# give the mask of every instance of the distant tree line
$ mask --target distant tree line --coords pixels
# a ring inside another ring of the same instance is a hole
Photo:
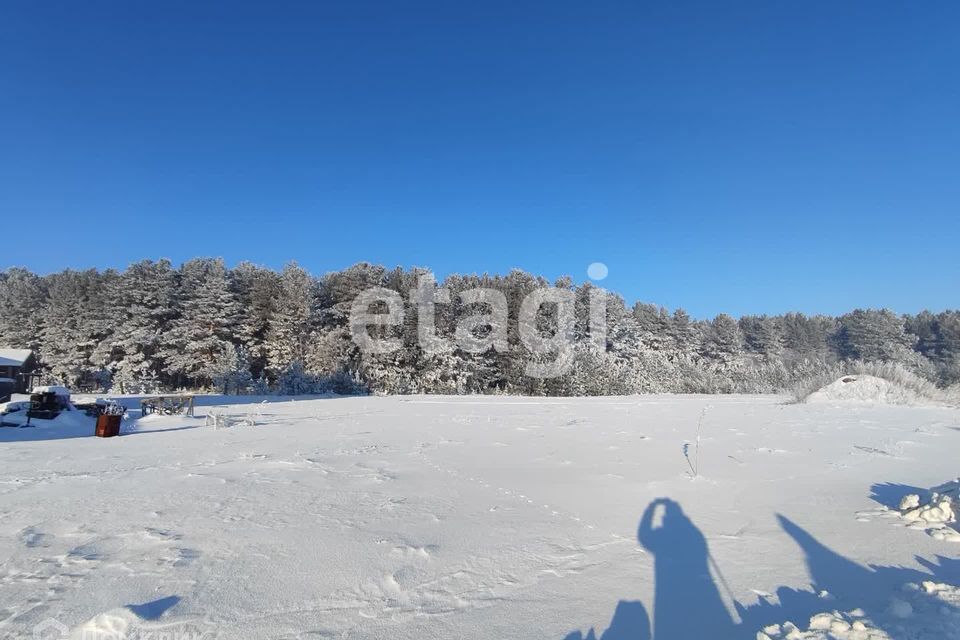
[[[596,395],[665,392],[775,392],[845,361],[897,362],[943,387],[960,381],[960,310],[902,316],[887,310],[857,310],[839,317],[792,314],[735,318],[722,314],[710,320],[694,320],[681,309],[673,311],[641,302],[629,307],[620,296],[607,292],[607,335],[605,349],[584,341],[574,349],[572,367],[562,376],[540,380],[524,376],[524,365],[531,356],[517,338],[517,311],[524,296],[537,287],[558,286],[576,293],[576,334],[588,333],[588,300],[594,284],[575,285],[568,277],[552,283],[517,269],[506,275],[451,275],[441,284],[451,292],[451,303],[436,306],[437,334],[450,336],[478,304],[460,299],[457,292],[483,287],[502,291],[511,305],[506,330],[512,348],[472,354],[455,347],[428,354],[417,343],[417,307],[410,301],[400,329],[404,347],[389,354],[362,353],[350,336],[349,318],[352,302],[365,288],[384,287],[406,295],[428,271],[395,269],[364,263],[316,278],[292,262],[280,272],[245,262],[230,270],[221,259],[197,258],[176,268],[167,260],[138,262],[121,271],[64,271],[41,277],[19,267],[0,272],[0,345],[35,350],[47,380],[75,387],[130,392],[205,388],[238,393],[291,393],[336,392],[567,395]],[[491,327],[470,327],[479,337]]]

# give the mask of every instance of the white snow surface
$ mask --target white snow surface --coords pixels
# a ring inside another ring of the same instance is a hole
[[[23,425],[16,432],[0,431],[0,443],[13,439],[23,440],[46,439],[59,439],[63,437],[83,437],[91,434],[93,422],[91,418],[75,408],[71,403],[67,402],[57,417],[50,420],[46,419],[32,418],[28,420],[27,412],[30,402],[14,401],[0,405],[0,420],[6,425]],[[29,420],[30,425],[26,426]]]
[[[935,539],[952,542],[960,542],[960,531],[956,527],[960,510],[960,478],[955,480],[939,485],[921,493],[909,493],[900,500],[896,511],[902,520],[906,522],[910,528],[924,530]]]
[[[882,378],[870,375],[852,375],[843,377],[811,394],[805,399],[805,403],[820,404],[852,403],[867,404],[887,404],[917,406],[940,404],[908,388]]]
[[[958,410],[939,407],[792,405],[770,396],[661,396],[567,399],[417,396],[319,399],[199,398],[196,417],[154,416],[125,422],[124,436],[92,438],[93,420],[71,411],[72,424],[0,429],[0,638],[34,637],[36,630],[58,637],[143,640],[161,637],[218,639],[373,638],[379,639],[534,638],[565,640],[755,638],[762,629],[771,638],[948,638],[957,625],[959,572],[956,545],[856,514],[879,504],[895,513],[902,497],[955,475],[960,426]],[[686,443],[692,458],[698,419],[707,405],[699,447],[699,474],[695,478],[682,452]],[[228,429],[205,426],[209,414],[227,416]],[[823,635],[839,620],[849,625],[846,635]]]
[[[60,397],[70,398],[71,394],[70,390],[67,387],[59,385],[49,385],[47,386],[43,386],[35,387],[32,392],[36,394],[47,393],[52,393]]]
[[[32,353],[32,351],[27,349],[0,348],[0,366],[11,366],[18,367],[23,365],[28,360]]]
[[[872,619],[861,609],[845,612],[822,612],[811,617],[805,630],[790,622],[771,625],[756,634],[757,640],[913,640],[931,638],[942,640],[960,640],[960,587],[925,580],[921,585],[906,583],[899,593],[892,596],[887,610],[878,612],[876,619]]]

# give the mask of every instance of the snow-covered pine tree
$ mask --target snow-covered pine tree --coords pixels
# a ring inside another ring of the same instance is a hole
[[[703,355],[710,359],[723,364],[729,364],[735,361],[742,355],[743,349],[742,335],[737,321],[727,314],[718,314],[707,327],[703,344]]]
[[[662,352],[669,351],[675,347],[671,333],[671,317],[666,309],[655,305],[638,302],[633,307],[631,313],[637,332],[636,337],[643,345],[652,350]]]
[[[941,380],[946,384],[954,384],[960,381],[960,311],[955,310],[943,312],[937,315],[937,336],[936,361],[940,371]]]
[[[218,363],[233,347],[234,333],[238,316],[238,306],[229,282],[222,259],[205,259],[188,260],[180,269],[180,285],[178,291],[178,316],[171,321],[169,329],[163,337],[163,349],[168,373],[176,377],[179,386],[186,385],[203,386],[211,383],[218,368]]]
[[[346,326],[349,321],[349,315],[354,301],[361,292],[371,288],[384,286],[386,274],[384,267],[367,263],[359,263],[342,271],[329,273],[323,276],[319,283],[318,290],[318,305],[321,310],[319,321],[324,327],[333,326]]]
[[[835,319],[822,315],[810,317],[800,313],[789,313],[779,318],[779,322],[783,330],[783,334],[785,350],[784,359],[793,362],[799,362],[808,361],[825,363],[829,361],[834,361],[839,357],[834,347],[836,343],[830,338],[836,330],[837,323]]]
[[[467,330],[479,339],[506,332],[510,351],[453,349],[436,352],[419,348],[416,305],[406,300],[403,328],[404,345],[397,353],[365,358],[351,338],[347,319],[355,296],[365,289],[383,285],[406,296],[423,270],[386,269],[365,262],[317,281],[293,264],[281,274],[245,263],[228,272],[219,260],[201,259],[186,263],[178,273],[167,261],[135,263],[122,273],[64,272],[41,278],[21,268],[0,272],[0,346],[35,349],[49,380],[71,384],[112,377],[117,390],[139,391],[224,381],[224,373],[248,368],[234,362],[233,345],[247,348],[254,376],[270,361],[274,377],[295,361],[305,363],[305,371],[329,381],[335,377],[351,388],[358,379],[376,392],[513,393],[545,394],[603,393],[615,386],[642,391],[770,391],[782,389],[794,379],[824,372],[840,358],[898,362],[942,384],[960,381],[960,312],[922,313],[904,319],[888,311],[860,310],[839,318],[793,314],[693,322],[681,309],[671,315],[661,308],[639,304],[628,310],[618,296],[606,296],[607,345],[602,358],[596,346],[575,352],[573,373],[545,381],[523,375],[531,354],[519,343],[518,312],[525,295],[549,282],[518,270],[504,276],[449,276],[443,285],[450,291],[450,302],[436,305],[436,331],[445,339]],[[483,320],[485,298],[461,297],[459,293],[479,287],[495,290],[508,301],[509,313],[492,320],[497,326],[491,333]],[[579,338],[590,338],[585,304],[591,287],[577,287],[576,327]],[[549,330],[549,308],[537,322]],[[573,290],[569,278],[555,284]],[[742,333],[743,357],[735,334]]]
[[[214,386],[224,394],[241,395],[250,391],[254,384],[254,379],[251,373],[249,359],[243,346],[230,345],[219,354],[211,368],[211,378]]]
[[[168,260],[155,261],[144,261],[132,264],[117,278],[110,280],[104,290],[103,313],[113,317],[113,327],[108,336],[99,342],[92,356],[94,363],[113,372],[113,383],[116,390],[126,392],[140,390],[142,381],[149,389],[156,388],[166,367],[161,350],[161,338],[176,313],[177,276]]]
[[[293,261],[285,267],[280,275],[278,295],[269,323],[264,341],[264,347],[268,369],[276,375],[285,370],[292,362],[299,362],[301,366],[306,361],[310,336],[316,320],[317,283],[311,275]]]
[[[740,318],[739,323],[740,329],[743,336],[744,345],[750,352],[766,358],[778,358],[782,353],[784,346],[783,330],[779,318],[764,316],[745,316]]]
[[[42,312],[46,297],[45,285],[42,279],[25,269],[19,268],[12,268],[0,273],[0,346],[14,348],[37,350],[40,346],[43,325]]]
[[[306,372],[302,362],[295,360],[282,370],[278,376],[276,386],[278,395],[302,395],[318,393],[320,391],[318,379],[313,375]]]
[[[261,373],[262,374],[253,381],[250,388],[253,395],[260,396],[271,395],[272,390],[265,374]]]
[[[688,357],[699,350],[701,342],[701,332],[685,310],[679,308],[674,311],[667,329],[670,340],[670,351],[682,357]]]
[[[46,369],[58,383],[74,387],[81,383],[93,383],[95,370],[90,360],[95,332],[92,321],[95,300],[101,295],[99,277],[95,271],[78,272],[68,270],[46,277],[47,299],[41,311],[42,321],[40,355]]]
[[[454,337],[458,347],[451,355],[450,366],[457,369],[457,384],[467,393],[488,393],[507,388],[506,372],[503,367],[508,351],[509,312],[496,312],[494,306],[502,304],[498,297],[504,293],[502,278],[486,275],[449,276],[443,285],[449,292],[450,304],[439,305],[437,311],[437,327],[441,334]]]
[[[910,361],[914,352],[917,336],[907,333],[904,318],[888,310],[866,310],[858,309],[839,318],[839,329],[835,337],[839,353],[845,359],[875,362],[890,361],[905,363]]]
[[[243,262],[230,272],[230,280],[238,302],[239,316],[235,334],[236,341],[246,349],[250,362],[250,368],[253,375],[258,377],[267,365],[267,355],[265,345],[267,335],[280,293],[280,275],[273,271],[247,262]]]
[[[101,274],[91,271],[97,284],[89,299],[89,309],[85,310],[87,328],[84,333],[83,339],[85,343],[83,349],[87,355],[92,376],[89,382],[93,387],[105,390],[112,388],[113,371],[109,366],[109,353],[113,338],[118,330],[123,317],[123,313],[110,305],[111,295],[121,278],[120,273],[110,269]]]

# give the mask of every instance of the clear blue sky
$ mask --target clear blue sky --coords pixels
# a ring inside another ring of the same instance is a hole
[[[788,311],[837,313],[858,306],[886,306],[902,312],[960,306],[960,37],[960,6],[955,2],[405,2],[42,2],[14,0],[0,6],[0,204],[6,240],[0,266],[21,265],[43,273],[67,267],[120,267],[142,258],[222,256],[231,264],[246,259],[277,268],[292,258],[317,274],[361,261],[431,267],[439,274],[523,269],[553,277],[567,273],[582,281],[589,262],[606,262],[611,272],[604,285],[634,299],[685,308],[695,316]]]

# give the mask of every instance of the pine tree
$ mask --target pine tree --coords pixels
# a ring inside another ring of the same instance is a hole
[[[800,313],[789,313],[778,319],[783,332],[784,346],[789,353],[784,357],[794,362],[811,361],[824,363],[835,360],[840,357],[835,348],[835,344],[831,337],[836,331],[837,322],[832,318],[821,316],[808,317]]]
[[[909,362],[917,337],[907,334],[904,319],[888,310],[863,310],[859,309],[840,317],[839,322],[839,330],[835,337],[841,357],[851,360]]]
[[[700,331],[686,312],[682,309],[675,309],[668,327],[668,334],[670,337],[670,349],[681,356],[688,356],[694,353],[699,349],[700,343]]]
[[[277,392],[281,395],[302,395],[319,393],[319,384],[316,377],[306,372],[302,362],[294,360],[285,367],[280,373],[277,380]]]
[[[178,316],[171,321],[170,328],[163,338],[163,347],[168,373],[175,375],[181,383],[204,385],[211,383],[218,370],[218,364],[233,347],[234,332],[238,315],[238,306],[227,277],[226,269],[221,259],[195,259],[184,264],[180,270],[180,285],[178,291]]]
[[[37,350],[40,346],[43,324],[42,311],[46,298],[45,286],[41,278],[22,268],[12,268],[0,274],[0,346],[13,348]]]
[[[269,369],[276,374],[284,370],[293,362],[299,362],[302,366],[307,358],[309,342],[315,322],[315,310],[317,295],[317,287],[313,277],[295,263],[290,263],[284,269],[280,276],[278,297],[270,319],[264,342],[264,348]]]
[[[78,272],[68,270],[48,277],[46,282],[47,298],[41,313],[42,322],[40,356],[53,379],[68,386],[93,383],[96,371],[89,358],[95,346],[96,331],[93,326],[95,303],[101,295],[99,277],[94,271]]]
[[[169,261],[163,260],[158,262],[144,261],[133,264],[106,285],[104,292],[105,302],[103,312],[114,318],[112,330],[95,348],[92,357],[94,363],[113,372],[114,386],[123,393],[142,388],[153,389],[158,386],[166,368],[161,349],[163,336],[176,312],[177,278]]]
[[[574,293],[574,334],[582,343],[565,355],[572,368],[550,380],[526,376],[526,365],[536,357],[541,363],[555,360],[554,354],[535,355],[520,341],[519,310],[527,294],[550,283],[518,269],[505,276],[487,275],[449,276],[443,284],[445,295],[433,308],[437,344],[424,349],[420,315],[430,309],[408,295],[428,273],[422,269],[394,269],[363,263],[316,280],[293,263],[279,274],[246,262],[229,271],[220,260],[204,258],[187,262],[177,271],[167,261],[135,263],[122,272],[65,271],[41,278],[21,268],[0,272],[0,346],[34,349],[50,381],[87,385],[114,383],[122,392],[214,385],[227,392],[266,391],[270,378],[283,377],[281,387],[288,392],[369,389],[382,392],[573,394],[704,391],[768,392],[782,389],[798,377],[824,372],[840,358],[902,363],[943,384],[960,381],[960,311],[900,317],[890,311],[857,310],[838,319],[826,316],[746,316],[737,321],[724,314],[709,322],[693,321],[681,308],[671,315],[663,308],[639,303],[628,309],[620,297],[604,292],[605,341],[594,340],[590,302],[597,289],[562,277],[553,284]],[[400,349],[388,354],[364,354],[353,339],[348,317],[356,295],[374,286],[400,293],[405,319],[399,328],[380,327],[381,336],[402,336]],[[536,330],[549,334],[556,324],[550,304],[532,320]],[[507,315],[489,313],[501,296],[507,303]],[[479,287],[488,291],[484,295],[467,294]],[[504,335],[510,348],[501,350]]]
[[[280,276],[273,271],[244,261],[231,271],[230,276],[231,285],[237,299],[239,310],[239,318],[235,333],[235,340],[246,349],[250,362],[251,373],[256,377],[267,367],[267,354],[265,344],[270,325],[270,321],[274,314],[280,293]]]
[[[946,384],[953,384],[960,381],[960,311],[946,311],[937,315],[936,322],[937,343],[935,360],[940,370],[941,380]]]
[[[655,351],[668,351],[677,346],[674,340],[676,336],[671,336],[671,319],[669,313],[665,308],[638,302],[633,306],[632,313],[638,333],[638,339],[648,348]]]
[[[705,356],[721,363],[728,364],[734,361],[742,355],[742,335],[737,321],[727,314],[718,314],[707,328],[703,347]]]
[[[245,348],[231,345],[225,348],[216,358],[210,369],[210,374],[213,384],[224,394],[233,393],[239,395],[245,393],[250,390],[254,383],[254,379],[251,373],[249,361]]]
[[[752,352],[767,358],[779,358],[784,348],[784,338],[782,326],[779,318],[765,316],[744,316],[738,321],[743,337],[744,345]]]

